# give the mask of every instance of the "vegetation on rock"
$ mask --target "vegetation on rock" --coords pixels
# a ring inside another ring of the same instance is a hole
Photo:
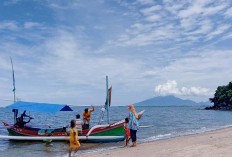
[[[216,91],[214,95],[214,97],[209,99],[213,104],[214,102],[214,106],[204,108],[206,109],[219,110],[232,110],[232,82],[229,82],[229,84],[225,86],[219,86]]]

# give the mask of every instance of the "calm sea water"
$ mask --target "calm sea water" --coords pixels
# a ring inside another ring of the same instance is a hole
[[[204,132],[206,131],[218,129],[227,127],[232,126],[232,112],[226,111],[214,111],[204,110],[203,107],[196,106],[192,107],[136,107],[136,111],[138,112],[142,110],[146,110],[143,116],[139,122],[141,126],[149,125],[153,125],[148,128],[140,128],[137,134],[138,141],[139,143],[173,137]],[[61,142],[53,142],[53,146],[48,146],[42,142],[27,142],[17,141],[0,140],[0,156],[18,156],[29,157],[33,156],[37,157],[44,156],[52,157],[57,156],[68,156],[69,143]],[[43,124],[49,124],[54,128],[58,127],[62,127],[68,125],[73,118],[74,120],[76,113],[82,114],[85,107],[73,107],[74,112],[60,112],[54,115],[37,113],[30,113],[30,115],[35,118],[31,122],[32,125]],[[120,147],[124,147],[124,142],[120,142],[116,143],[101,143],[99,144],[83,143],[79,152],[79,154],[86,153],[94,151],[98,151]],[[127,107],[110,107],[110,121],[113,122],[123,119],[127,116],[129,112]],[[10,109],[0,108],[0,121],[5,121],[9,123],[13,123],[13,114]],[[94,125],[98,123],[101,111],[101,107],[97,107],[93,113],[92,111],[92,116],[91,125]],[[0,135],[8,135],[7,131],[3,129],[0,129]]]

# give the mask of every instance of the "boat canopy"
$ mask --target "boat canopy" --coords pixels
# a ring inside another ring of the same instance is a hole
[[[17,101],[19,102],[15,102],[15,103],[8,106],[6,107],[8,108],[22,110],[30,111],[34,112],[47,113],[54,114],[58,112],[59,111],[73,111],[68,105],[62,104],[55,104],[41,103],[29,102]]]

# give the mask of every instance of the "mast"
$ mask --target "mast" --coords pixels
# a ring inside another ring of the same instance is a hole
[[[107,123],[110,124],[109,113],[109,98],[108,85],[108,76],[106,76],[106,103],[107,117]]]
[[[110,124],[109,113],[109,104],[110,106],[109,101],[109,96],[108,81],[108,76],[106,76],[106,101],[104,106],[105,107],[101,109],[102,111],[99,122],[98,124],[101,125],[103,121],[105,110],[107,111],[107,123]]]
[[[14,93],[14,104],[16,102],[15,89],[16,91],[15,84],[14,71],[12,58],[10,56],[12,68],[13,82],[13,90],[12,90]]]
[[[15,90],[16,90],[15,86],[15,82],[14,71],[12,58],[10,56],[12,68],[13,84],[13,90],[12,90],[14,93],[14,104],[16,101],[16,97]],[[14,123],[16,123],[17,113],[18,115],[18,110],[16,109],[11,110],[14,112]]]

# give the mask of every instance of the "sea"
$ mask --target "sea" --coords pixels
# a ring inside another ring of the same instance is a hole
[[[202,133],[208,131],[224,128],[232,126],[232,111],[224,111],[204,110],[204,106],[174,106],[165,107],[137,106],[135,108],[137,112],[145,110],[143,117],[139,121],[140,126],[148,126],[146,127],[141,127],[137,133],[137,142],[141,143],[176,137],[179,136]],[[0,139],[0,156],[5,156],[9,157],[13,156],[28,157],[39,157],[43,156],[50,157],[64,157],[68,156],[69,142],[52,142],[52,146],[43,142],[13,141]],[[31,112],[26,112],[35,119],[31,120],[30,125],[45,125],[50,124],[52,128],[63,127],[69,125],[71,120],[75,118],[76,113],[81,115],[86,107],[71,107],[75,111],[67,112],[59,112],[55,114],[46,114]],[[81,147],[77,154],[82,154],[124,147],[125,141],[114,143],[81,143]],[[129,115],[129,111],[126,106],[121,106],[113,107],[110,107],[110,122],[115,122],[125,118]],[[4,121],[9,123],[13,123],[13,113],[10,109],[4,108],[0,108],[0,122]],[[101,107],[95,107],[95,111],[92,112],[91,121],[91,126],[97,125],[101,114]],[[8,135],[7,129],[0,129],[0,135]],[[4,125],[1,123],[0,127]]]

